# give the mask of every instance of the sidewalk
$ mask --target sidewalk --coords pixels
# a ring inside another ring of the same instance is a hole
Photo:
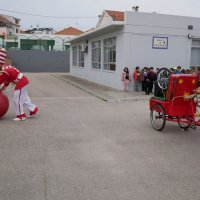
[[[111,103],[112,102],[134,101],[145,100],[149,100],[152,95],[145,95],[145,93],[143,91],[139,92],[125,92],[109,87],[103,86],[93,82],[80,78],[73,76],[69,74],[53,74],[51,75],[70,84],[86,92],[95,96],[100,99]]]

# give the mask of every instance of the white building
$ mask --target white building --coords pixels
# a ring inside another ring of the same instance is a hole
[[[11,43],[9,44],[15,45],[15,38],[14,40],[15,35],[19,33],[20,31],[20,19],[16,18],[11,16],[5,15],[0,14],[0,47],[5,47],[7,40]]]
[[[4,38],[8,38],[8,37],[19,33],[20,31],[20,19],[16,18],[11,16],[5,15],[0,14],[0,35],[2,35],[6,37]]]
[[[115,88],[122,89],[122,84],[120,78],[121,73],[124,67],[127,66],[132,74],[136,66],[140,66],[142,68],[145,66],[161,67],[182,66],[182,68],[188,68],[191,66],[200,66],[200,18],[167,15],[154,13],[144,13],[132,11],[123,12],[111,11],[105,10],[100,17],[98,22],[97,27],[71,40],[71,59],[70,70],[71,74],[92,81]],[[133,90],[133,84],[131,84],[130,90]]]
[[[69,41],[71,39],[75,37],[76,36],[80,35],[80,34],[84,32],[76,28],[72,27],[68,27],[66,28],[65,28],[62,30],[55,33],[56,37],[54,38],[56,39],[55,42],[55,50],[60,49],[64,48],[63,47],[63,45],[67,46],[68,47],[70,46]]]

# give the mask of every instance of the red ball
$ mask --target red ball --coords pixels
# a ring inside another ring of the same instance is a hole
[[[9,101],[7,96],[2,93],[4,92],[0,91],[0,118],[4,116],[8,110],[9,106]]]

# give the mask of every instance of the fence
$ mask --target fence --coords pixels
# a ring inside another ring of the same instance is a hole
[[[70,48],[70,44],[67,42],[71,39],[68,37],[64,37],[56,35],[47,36],[47,35],[13,35],[6,38],[7,39],[2,38],[0,42],[0,46],[9,50],[30,50],[49,51],[66,51]]]

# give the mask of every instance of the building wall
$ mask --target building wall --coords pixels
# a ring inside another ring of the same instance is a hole
[[[149,66],[165,67],[181,65],[184,68],[189,68],[190,64],[191,44],[192,40],[188,38],[188,34],[193,33],[191,34],[200,35],[200,31],[197,29],[200,29],[200,19],[196,18],[185,17],[164,15],[151,14],[143,13],[131,12],[127,12],[126,15],[125,36],[128,41],[130,47],[130,51],[132,51],[132,55],[129,59],[131,64],[144,66],[145,65]],[[153,36],[160,37],[168,37],[168,49],[153,49],[152,44]],[[188,30],[188,25],[193,25],[194,30]]]
[[[17,34],[16,30],[18,29],[18,34],[20,30],[20,21],[20,20],[13,17],[12,16],[2,15],[4,17],[8,20],[13,23],[12,26],[12,28],[5,27],[5,30],[3,32],[4,32],[9,35],[10,35],[10,32],[12,35]],[[15,23],[16,21],[14,20],[18,20],[18,24],[19,26],[15,25]],[[0,28],[0,32],[2,32],[1,30]]]
[[[14,26],[11,28],[5,27],[1,27],[0,29],[0,33],[5,33],[5,38],[8,38],[10,36],[10,32],[12,36],[13,35],[15,34],[15,30]]]
[[[112,22],[113,20],[104,10],[103,15],[104,16],[102,16],[100,21],[98,22],[98,26],[104,26]]]
[[[121,71],[122,68],[120,63],[122,63],[120,59],[123,57],[120,54],[124,51],[121,48],[122,41],[123,37],[121,37],[122,33],[122,30],[116,32],[104,34],[103,37],[90,38],[88,45],[88,53],[85,53],[84,56],[85,60],[85,64],[84,68],[77,67],[73,67],[72,64],[72,52],[71,50],[70,65],[70,73],[73,75],[87,79],[95,82],[101,84],[115,88],[117,88],[121,89],[121,83],[120,76],[122,69]],[[108,38],[114,37],[116,36],[117,38],[117,46],[116,44],[117,51],[116,49],[117,54],[116,56],[117,60],[116,71],[107,71],[103,70],[103,44],[102,47],[101,51],[102,53],[101,60],[102,65],[100,70],[91,68],[91,43],[94,41],[102,40]],[[72,46],[75,45],[79,45],[77,44],[73,44]]]
[[[6,35],[7,31],[6,27],[0,27],[0,31],[1,35],[3,33],[5,33]]]

